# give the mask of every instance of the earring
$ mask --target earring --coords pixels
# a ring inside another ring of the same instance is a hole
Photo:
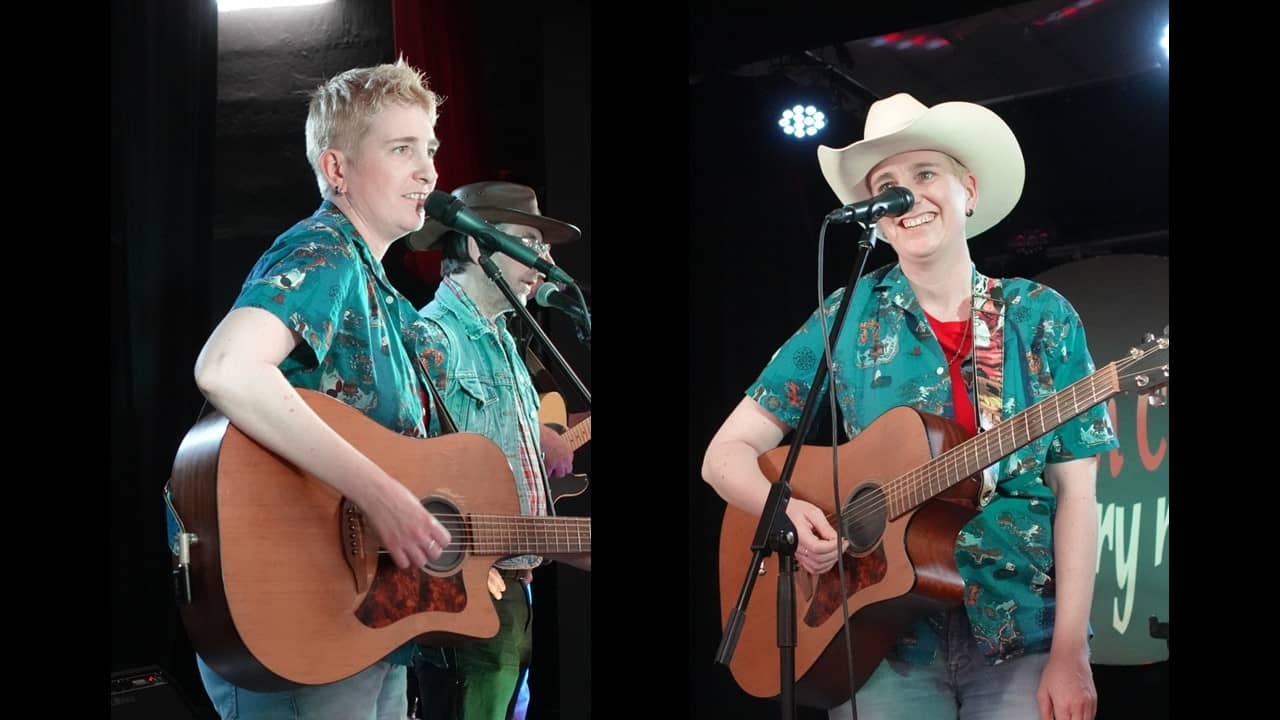
[[[970,208],[965,211],[966,218],[967,217],[972,217],[974,213],[974,208]]]

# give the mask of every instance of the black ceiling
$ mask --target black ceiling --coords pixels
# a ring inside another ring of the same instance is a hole
[[[1027,186],[1014,213],[974,245],[977,255],[995,256],[1033,234],[1066,253],[1083,243],[1168,241],[1168,63],[1157,41],[1168,16],[1168,0],[1034,0],[1020,3],[963,2],[931,3],[847,4],[836,10],[795,10],[746,13],[704,8],[691,10],[689,87],[696,151],[690,163],[696,213],[712,212],[718,201],[732,207],[733,198],[718,199],[717,183],[700,184],[709,171],[751,147],[753,160],[736,171],[744,174],[759,165],[758,189],[783,167],[807,190],[799,206],[783,187],[771,190],[771,202],[793,203],[799,218],[819,217],[835,199],[817,172],[813,145],[819,142],[839,147],[861,138],[867,106],[876,99],[906,91],[927,105],[955,99],[989,105],[1013,127],[1028,162]],[[827,131],[812,141],[787,141],[775,128],[778,108],[795,100],[826,105],[832,113]],[[803,230],[803,223],[795,218],[777,232]],[[706,144],[731,143],[723,155]]]
[[[738,3],[736,7],[727,7],[725,3],[696,1],[688,3],[690,76],[722,72],[743,64],[779,55],[944,21],[966,17],[1010,3],[954,0],[946,2],[911,2],[839,3],[827,8],[797,3]]]
[[[827,83],[865,103],[905,89],[927,104],[955,99],[991,104],[1016,97],[1118,79],[1159,68],[1164,58],[1157,42],[1168,15],[1168,0],[1035,0],[1021,3],[963,2],[930,3],[926,2],[844,4],[837,9],[809,9],[806,5],[785,13],[777,3],[767,12],[746,12],[707,8],[692,8],[690,20],[690,83],[695,85],[717,77],[780,74],[806,85]],[[899,34],[886,43],[884,35]]]

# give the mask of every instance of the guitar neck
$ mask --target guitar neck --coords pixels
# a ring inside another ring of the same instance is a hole
[[[469,514],[467,525],[470,545],[469,550],[473,554],[502,556],[528,554],[581,553],[590,552],[591,538],[590,518],[578,517],[493,515],[489,514]]]
[[[561,437],[565,440],[571,449],[575,451],[584,444],[591,439],[591,417],[590,415],[576,425],[564,432]]]
[[[891,517],[896,517],[993,464],[1034,440],[1048,433],[1098,404],[1121,393],[1118,365],[1113,362],[1059,392],[937,456],[932,461],[894,481],[903,488],[890,493],[889,508]]]

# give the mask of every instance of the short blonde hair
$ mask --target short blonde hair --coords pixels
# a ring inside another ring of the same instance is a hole
[[[327,199],[333,190],[321,171],[319,157],[326,148],[334,148],[352,156],[369,128],[373,117],[389,103],[420,107],[427,112],[433,127],[438,117],[438,108],[444,99],[428,88],[426,79],[400,56],[397,62],[347,70],[324,83],[312,92],[305,127],[307,159],[315,174],[321,196]]]

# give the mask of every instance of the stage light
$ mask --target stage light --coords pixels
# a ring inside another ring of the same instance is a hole
[[[299,6],[321,4],[332,2],[332,0],[217,0],[218,12],[251,9]]]
[[[1163,35],[1160,42],[1161,47],[1164,49],[1166,58],[1169,58],[1169,26],[1167,23],[1164,28]]]
[[[783,111],[778,123],[784,133],[797,139],[803,139],[815,135],[826,126],[825,114],[811,105],[805,106],[797,104]]]

